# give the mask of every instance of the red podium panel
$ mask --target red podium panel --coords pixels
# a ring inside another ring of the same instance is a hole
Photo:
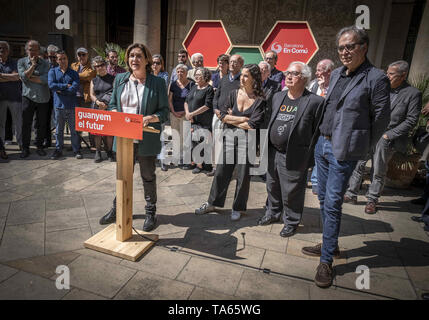
[[[272,50],[278,53],[277,70],[285,71],[291,62],[296,61],[300,61],[308,64],[314,55],[315,55],[319,48],[308,23],[306,22],[299,22],[277,21],[276,23],[266,38],[261,45],[262,51],[265,52],[269,50]]]
[[[82,108],[75,108],[75,121],[76,131],[83,131],[95,134],[100,134],[125,138],[143,140],[143,116],[141,115],[131,114],[119,112],[114,112],[94,109]]]
[[[231,42],[227,33],[223,25],[222,21],[218,20],[205,21],[201,20],[196,20],[185,39],[182,46],[187,50],[190,58],[195,53],[201,53],[204,57],[204,66],[208,68],[217,68],[217,58],[219,55],[227,52],[231,46]]]

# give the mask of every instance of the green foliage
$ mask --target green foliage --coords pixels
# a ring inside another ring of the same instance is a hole
[[[115,50],[118,54],[118,65],[126,69],[125,56],[126,49],[121,48],[118,44],[112,43],[107,43],[106,41],[104,48],[98,47],[93,48],[93,49],[97,54],[105,59],[106,59],[108,50]]]

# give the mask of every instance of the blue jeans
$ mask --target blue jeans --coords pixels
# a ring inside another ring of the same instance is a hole
[[[341,221],[343,198],[347,188],[348,182],[352,173],[355,168],[357,161],[337,161],[332,152],[332,145],[330,141],[321,136],[318,141],[315,148],[315,159],[317,167],[318,191],[318,196],[320,204],[321,217],[323,230],[323,241],[320,261],[326,263],[332,263],[334,252],[338,244],[338,239]]]
[[[315,164],[312,170],[312,172],[310,180],[312,185],[312,189],[317,192],[317,183],[318,185],[317,176],[317,165]]]
[[[55,108],[56,130],[56,150],[62,151],[64,143],[64,128],[66,120],[70,128],[71,138],[71,142],[74,153],[80,150],[80,139],[75,129],[75,109],[63,109]]]

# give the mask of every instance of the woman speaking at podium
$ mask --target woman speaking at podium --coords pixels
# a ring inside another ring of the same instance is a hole
[[[151,74],[152,56],[147,47],[142,44],[136,43],[131,45],[127,48],[125,58],[128,68],[128,72],[116,75],[111,99],[108,108],[109,111],[113,111],[137,114],[143,114],[143,126],[147,126],[150,124],[156,129],[161,130],[161,124],[167,121],[169,113],[166,85],[164,80]],[[145,209],[146,213],[146,218],[144,223],[143,230],[147,232],[153,230],[156,224],[156,207],[157,197],[156,176],[155,172],[157,155],[161,151],[160,133],[145,132],[143,140],[134,141],[134,159],[139,162],[140,172],[142,178],[146,203]],[[116,197],[113,202],[113,207],[107,214],[100,219],[100,224],[108,224],[116,221]],[[113,147],[116,151],[116,140]]]

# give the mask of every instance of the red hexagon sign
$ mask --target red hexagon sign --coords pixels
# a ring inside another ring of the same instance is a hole
[[[188,34],[183,42],[183,46],[188,52],[189,58],[195,53],[201,53],[204,57],[204,66],[208,68],[217,68],[217,57],[221,54],[227,53],[231,46],[231,42],[221,20],[212,20],[208,21],[202,20],[196,20],[193,25]]]
[[[277,52],[278,58],[276,68],[283,71],[286,70],[290,63],[294,61],[301,61],[308,64],[314,55],[315,55],[319,48],[308,23],[306,22],[299,22],[277,21],[276,23],[266,38],[261,45],[262,51],[264,52],[271,50]]]

